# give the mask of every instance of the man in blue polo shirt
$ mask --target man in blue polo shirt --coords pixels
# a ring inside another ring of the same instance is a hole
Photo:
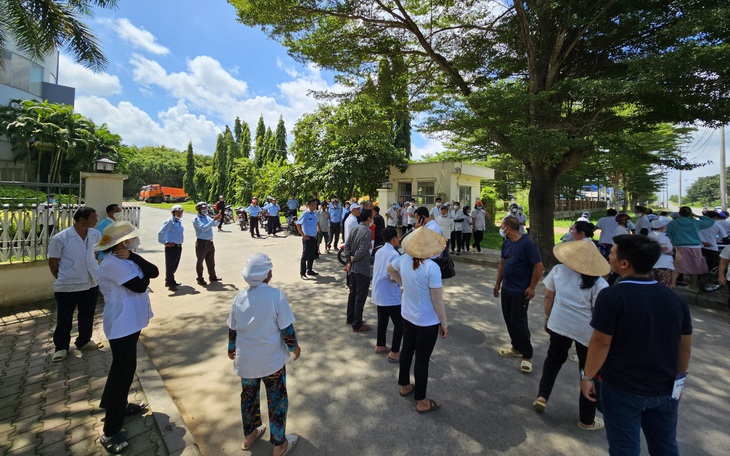
[[[253,197],[250,204],[245,210],[249,215],[250,222],[249,223],[250,228],[250,232],[252,239],[254,236],[254,231],[256,237],[261,237],[259,231],[259,217],[262,210],[260,206],[258,206],[258,199]]]
[[[207,203],[203,202],[196,203],[197,214],[193,221],[194,228],[196,233],[196,256],[197,260],[196,264],[197,284],[205,286],[207,284],[203,277],[203,262],[204,260],[208,271],[210,281],[213,282],[222,280],[216,275],[215,268],[215,248],[213,242],[213,226],[223,217],[223,211],[219,212],[212,218],[207,215],[208,209]]]
[[[172,216],[164,222],[158,233],[158,242],[165,245],[165,266],[166,270],[165,281],[165,286],[172,291],[176,291],[180,284],[176,282],[174,276],[180,261],[184,236],[184,228],[181,222],[183,214],[183,207],[179,205],[174,205],[171,209]]]
[[[302,238],[303,251],[300,266],[300,275],[302,279],[307,280],[308,276],[318,276],[317,272],[313,271],[313,261],[318,258],[317,239],[318,227],[317,202],[314,198],[307,201],[307,208],[296,222],[297,228]]]
[[[655,281],[650,275],[651,269],[662,253],[660,245],[646,236],[634,235],[620,235],[614,237],[609,259],[612,270],[621,276],[621,280],[613,286],[602,290],[597,297],[591,323],[594,330],[590,340],[587,358],[580,384],[582,395],[592,401],[596,401],[594,378],[600,372],[602,380],[600,394],[610,455],[639,455],[641,448],[640,431],[644,432],[649,454],[667,456],[679,455],[676,437],[678,406],[690,359],[692,324],[687,303],[671,289]]]
[[[264,210],[268,216],[267,231],[270,236],[277,237],[276,232],[278,231],[279,223],[279,216],[280,206],[276,202],[276,198],[271,197],[270,202],[264,206]]]
[[[343,209],[338,200],[334,197],[329,208],[330,224],[330,241],[327,246],[328,251],[333,244],[336,250],[337,248],[342,227]]]
[[[294,195],[291,195],[289,199],[287,200],[286,204],[288,208],[288,211],[287,216],[295,217],[297,216],[297,212],[299,208],[299,202],[295,197]]]

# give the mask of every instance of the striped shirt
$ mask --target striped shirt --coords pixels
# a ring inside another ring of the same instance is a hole
[[[351,228],[345,243],[344,252],[346,258],[354,257],[351,268],[351,272],[361,274],[371,278],[370,259],[370,252],[372,233],[369,227],[362,224],[358,224]]]

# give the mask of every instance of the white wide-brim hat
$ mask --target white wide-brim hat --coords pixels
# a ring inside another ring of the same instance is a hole
[[[128,221],[119,221],[111,224],[106,227],[101,238],[98,243],[94,246],[94,250],[99,251],[106,250],[126,240],[138,237],[141,235],[146,233],[146,231],[138,229]]]
[[[425,227],[419,227],[403,239],[401,246],[406,253],[415,258],[430,258],[443,252],[446,246],[447,241],[444,237],[432,230]]]
[[[576,272],[590,276],[602,276],[607,275],[610,271],[610,267],[607,261],[600,253],[598,249],[592,241],[569,241],[554,246],[553,251],[556,258],[563,264]]]

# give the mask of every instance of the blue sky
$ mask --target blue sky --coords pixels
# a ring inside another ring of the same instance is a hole
[[[58,83],[76,87],[76,110],[99,124],[107,123],[113,132],[121,135],[126,145],[164,145],[183,150],[191,140],[197,153],[212,154],[218,133],[238,116],[254,130],[259,117],[263,114],[267,126],[274,128],[281,114],[290,133],[300,116],[315,109],[318,101],[307,94],[311,90],[343,90],[334,81],[332,75],[312,65],[303,65],[290,58],[282,46],[268,39],[260,30],[249,28],[237,22],[234,8],[224,0],[120,0],[118,10],[96,10],[95,18],[87,21],[97,35],[110,64],[105,74],[94,74],[62,55]],[[700,163],[711,159],[714,163],[682,174],[684,189],[698,177],[718,173],[719,132],[699,130],[694,142],[686,146],[687,156]],[[442,150],[440,143],[415,133],[413,139],[415,158]],[[679,175],[673,171],[669,176],[670,195],[678,193]]]

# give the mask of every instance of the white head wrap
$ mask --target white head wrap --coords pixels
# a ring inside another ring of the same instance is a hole
[[[268,255],[260,252],[249,257],[242,272],[243,277],[248,284],[253,287],[260,285],[265,280],[266,280],[272,268],[272,262]]]

